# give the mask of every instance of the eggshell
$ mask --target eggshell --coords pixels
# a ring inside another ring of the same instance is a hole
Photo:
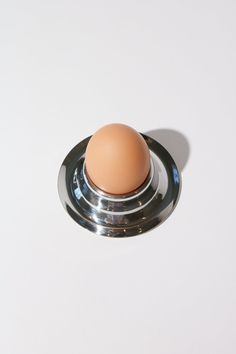
[[[100,189],[110,194],[117,195],[130,193],[142,185],[147,177],[150,169],[150,156],[149,149],[143,137],[136,131],[132,128],[123,124],[110,124],[102,128],[95,133],[90,140],[87,147],[85,159],[87,173],[92,182]]]

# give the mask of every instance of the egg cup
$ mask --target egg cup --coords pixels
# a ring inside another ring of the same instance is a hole
[[[126,237],[141,234],[161,224],[172,212],[177,204],[181,188],[181,177],[175,162],[165,148],[151,137],[141,134],[145,140],[149,148],[151,161],[151,166],[149,174],[144,183],[137,190],[125,195],[113,195],[106,193],[95,186],[89,178],[86,172],[85,161],[85,154],[86,148],[91,137],[86,138],[73,148],[66,157],[60,169],[58,179],[58,190],[61,201],[70,216],[80,225],[98,235],[113,237]]]

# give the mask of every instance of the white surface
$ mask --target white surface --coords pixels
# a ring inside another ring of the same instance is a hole
[[[0,274],[0,353],[5,354],[157,354],[236,354],[236,288],[235,171],[236,88],[235,1],[169,1],[27,1],[1,1],[0,22],[1,53],[0,58],[1,179]],[[178,206],[170,218],[160,227],[145,235],[127,239],[113,239],[98,237],[79,227],[63,210],[57,194],[57,175],[62,160],[73,146],[101,126],[111,122],[124,122],[143,132],[160,129],[176,130],[185,136],[190,146],[190,156],[187,162],[188,148],[186,143],[182,148],[172,139],[166,139],[166,146],[171,145],[179,165],[184,165],[182,194]]]

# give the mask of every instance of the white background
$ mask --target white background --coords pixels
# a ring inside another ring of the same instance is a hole
[[[1,180],[0,189],[0,353],[6,354],[236,354],[236,230],[235,226],[236,80],[236,4],[234,0],[201,0],[133,1],[68,0],[16,1],[0,1],[0,136]],[[142,236],[124,239],[113,239],[96,236],[78,226],[64,211],[57,194],[57,175],[63,159],[73,146],[102,126],[112,122],[123,122],[142,132],[151,131],[171,152],[182,171],[183,187],[179,203],[171,217],[158,228]]]

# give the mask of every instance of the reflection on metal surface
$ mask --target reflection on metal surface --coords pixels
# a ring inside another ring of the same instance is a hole
[[[63,205],[72,218],[79,224],[85,228],[99,235],[114,237],[125,237],[141,234],[149,230],[163,222],[172,212],[178,200],[180,189],[181,180],[180,175],[175,163],[169,153],[160,144],[150,137],[143,135],[150,149],[151,161],[151,170],[144,184],[137,190],[128,195],[116,196],[107,194],[99,190],[92,183],[87,176],[84,161],[86,148],[90,137],[87,138],[73,148],[64,161],[59,172],[58,185],[59,194]]]

